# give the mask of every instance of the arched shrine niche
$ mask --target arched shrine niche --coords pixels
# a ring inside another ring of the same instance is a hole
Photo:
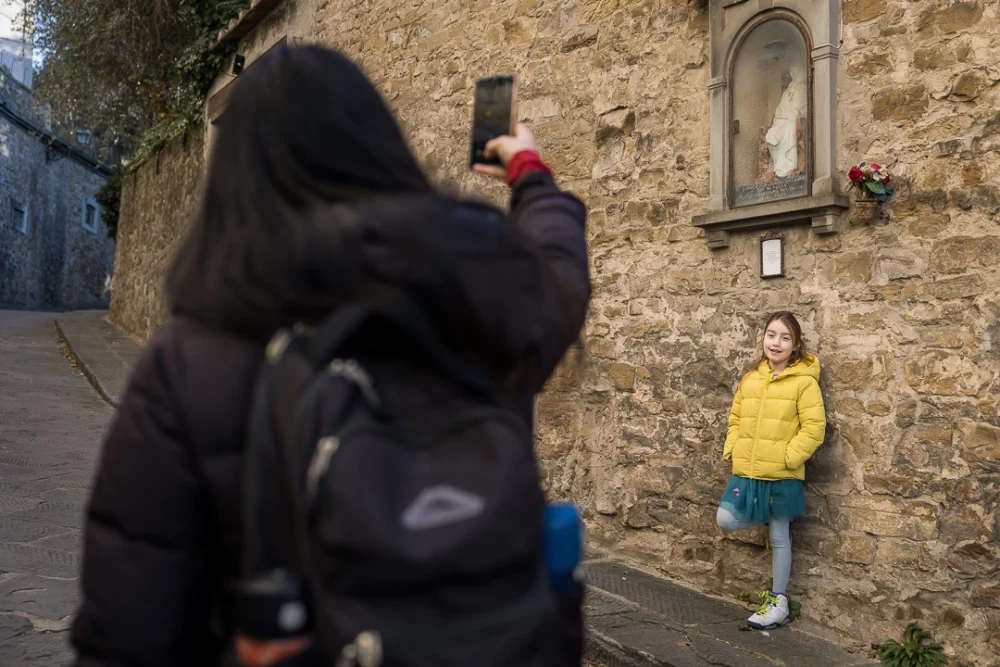
[[[800,26],[782,14],[772,14],[752,27],[737,44],[730,66],[731,78],[729,109],[732,120],[729,141],[729,199],[733,208],[767,202],[810,196],[813,166],[811,138],[812,124],[812,76],[807,37]]]
[[[849,206],[847,198],[842,195],[836,171],[836,118],[837,62],[839,55],[839,2],[832,0],[710,0],[711,74],[708,88],[711,104],[710,198],[706,214],[694,217],[693,224],[705,229],[709,247],[728,248],[731,233],[808,223],[817,234],[837,233],[841,215]]]

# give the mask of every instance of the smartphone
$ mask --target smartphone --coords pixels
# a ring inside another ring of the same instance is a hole
[[[484,78],[476,82],[475,92],[471,144],[470,167],[476,164],[493,165],[501,165],[498,159],[487,159],[484,155],[485,145],[491,140],[499,136],[513,134],[516,121],[516,78],[512,75],[501,75]]]

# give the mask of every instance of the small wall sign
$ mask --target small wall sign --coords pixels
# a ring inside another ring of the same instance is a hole
[[[784,277],[784,267],[783,237],[777,237],[775,238],[761,238],[760,243],[761,271],[761,277],[765,278]]]

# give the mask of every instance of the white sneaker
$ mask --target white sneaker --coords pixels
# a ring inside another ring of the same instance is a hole
[[[758,611],[749,618],[747,622],[750,627],[760,630],[766,630],[782,626],[788,623],[790,619],[788,597],[782,593],[776,595],[769,591],[764,591],[760,595],[764,602]]]

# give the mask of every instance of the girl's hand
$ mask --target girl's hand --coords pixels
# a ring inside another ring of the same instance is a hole
[[[506,135],[498,137],[487,143],[484,149],[484,154],[487,158],[499,160],[503,166],[476,164],[473,169],[477,173],[501,179],[506,179],[506,167],[516,154],[526,150],[538,152],[536,141],[530,130],[522,123],[517,123],[513,136]]]

